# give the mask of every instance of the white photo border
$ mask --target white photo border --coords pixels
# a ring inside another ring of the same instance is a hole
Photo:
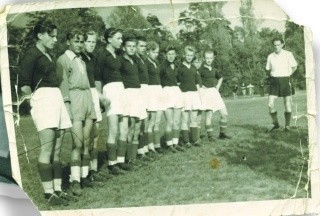
[[[312,35],[309,29],[305,28],[305,33],[306,75],[307,97],[307,109],[309,141],[309,155],[308,174],[311,179],[311,198],[278,200],[221,203],[182,205],[158,206],[126,208],[116,208],[79,210],[57,211],[41,211],[42,215],[63,215],[67,216],[72,215],[104,215],[108,214],[113,215],[300,215],[320,212],[320,181],[319,158],[319,148],[316,142],[317,135],[316,122],[315,77],[315,68],[312,47]],[[108,7],[115,6],[138,5],[175,4],[182,3],[201,2],[203,1],[181,0],[155,0],[149,1],[145,0],[141,1],[125,0],[111,0],[107,1],[99,0],[92,1],[76,0],[74,1],[67,1],[45,2],[15,5],[10,5],[6,7],[4,12],[0,16],[1,38],[0,43],[0,60],[1,78],[4,108],[10,147],[11,160],[13,176],[20,186],[22,185],[17,152],[14,124],[10,86],[9,62],[8,58],[6,17],[9,14],[58,9],[65,9],[91,7]],[[274,2],[270,0],[270,4],[275,4]],[[271,17],[263,18],[265,19],[271,19]],[[237,17],[226,17],[231,19]],[[272,19],[277,19],[277,17],[272,17]],[[236,2],[241,0],[232,0]]]

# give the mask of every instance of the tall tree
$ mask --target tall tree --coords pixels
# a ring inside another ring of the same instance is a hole
[[[296,71],[293,75],[294,80],[293,80],[297,87],[301,89],[305,89],[306,88],[305,69],[305,54],[304,35],[304,31],[303,26],[298,25],[291,21],[287,21],[285,26],[286,28],[284,35],[285,41],[285,48],[292,52],[294,56],[298,63],[298,67]]]
[[[159,20],[159,19],[156,15],[149,13],[146,18],[152,27],[153,28],[149,28],[146,32],[146,36],[148,40],[153,40],[157,42],[160,46],[160,61],[163,60],[164,56],[163,54],[165,49],[168,45],[168,44],[172,44],[176,41],[173,36],[171,32],[167,29],[167,27],[162,24]]]
[[[258,27],[260,23],[255,17],[253,11],[254,9],[252,4],[252,0],[241,0],[241,5],[239,11],[241,16],[242,26],[242,33],[244,34],[242,40],[243,44],[239,43],[235,44],[238,49],[240,58],[238,60],[243,63],[241,68],[242,78],[242,82],[245,82],[246,84],[253,83],[257,84],[261,82],[265,79],[265,74],[264,65],[261,61],[261,56],[260,51],[262,44],[258,34]]]
[[[131,33],[133,32],[135,33],[143,31],[143,32],[147,31],[148,28],[151,28],[151,25],[143,15],[140,8],[137,6],[118,6],[117,8],[116,6],[107,19],[108,24],[111,26],[119,28]]]
[[[188,9],[180,13],[179,24],[182,28],[178,35],[178,37],[183,44],[187,44],[195,46],[199,50],[203,51],[205,49],[209,48],[213,49],[217,52],[218,56],[215,61],[216,65],[223,74],[224,78],[224,84],[222,87],[222,93],[226,95],[231,91],[231,79],[235,70],[232,64],[230,64],[230,55],[232,51],[232,30],[230,27],[230,22],[224,18],[222,10],[225,2],[207,2],[205,3],[190,3]]]

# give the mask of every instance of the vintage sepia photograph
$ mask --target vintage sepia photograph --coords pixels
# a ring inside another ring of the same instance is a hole
[[[271,0],[207,1],[162,1],[150,2],[82,1],[29,4],[7,8],[5,37],[1,51],[1,71],[9,75],[1,78],[6,87],[4,106],[11,118],[13,137],[8,135],[10,143],[13,176],[39,210],[46,213],[64,210],[82,210],[86,213],[103,210],[123,208],[140,207],[184,206],[197,204],[214,205],[244,203],[253,207],[267,203],[265,215],[314,211],[313,204],[305,205],[309,200],[314,201],[315,185],[312,178],[312,171],[318,168],[318,156],[315,152],[315,121],[313,113],[315,99],[313,63],[309,42],[310,30],[296,24]]]

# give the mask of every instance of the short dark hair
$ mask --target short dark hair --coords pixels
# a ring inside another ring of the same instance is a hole
[[[173,45],[168,45],[165,50],[165,53],[168,53],[169,51],[173,51],[177,52],[177,48]]]
[[[79,29],[78,28],[74,28],[70,30],[66,35],[66,39],[69,40],[70,40],[76,36],[84,36],[83,32]]]
[[[123,45],[124,45],[128,42],[135,42],[136,44],[137,41],[135,37],[131,36],[127,36],[125,37],[124,37],[123,41]]]
[[[104,35],[104,37],[107,44],[108,42],[108,38],[114,37],[113,36],[117,33],[122,33],[122,30],[117,28],[111,27],[107,29],[106,28]]]
[[[84,40],[86,41],[88,38],[88,36],[96,36],[98,39],[98,35],[94,30],[91,30],[87,31],[84,35]]]
[[[152,51],[158,49],[159,49],[159,44],[157,42],[153,41],[149,41],[146,46],[146,50],[148,51]]]
[[[203,53],[204,57],[206,53],[213,53],[214,56],[218,55],[217,54],[217,52],[215,50],[211,49],[206,49]]]
[[[147,42],[147,41],[146,37],[142,36],[138,36],[137,35],[136,40],[139,41]]]
[[[194,60],[201,60],[202,62],[203,58],[202,53],[198,52],[196,54],[195,52]]]
[[[192,46],[189,45],[185,46],[184,51],[184,52],[189,51],[196,53],[196,49]]]
[[[283,44],[284,44],[284,40],[282,38],[278,37],[276,39],[275,37],[272,41],[272,43],[273,45],[275,41],[279,41]]]
[[[33,29],[33,33],[34,39],[35,37],[38,41],[38,34],[41,33],[46,33],[50,34],[51,33],[55,30],[57,29],[57,27],[52,21],[43,19],[43,20],[38,21],[35,25]]]

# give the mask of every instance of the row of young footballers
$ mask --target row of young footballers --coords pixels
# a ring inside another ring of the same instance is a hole
[[[92,180],[106,179],[106,174],[98,171],[98,145],[99,123],[102,119],[100,108],[100,103],[105,107],[108,126],[107,146],[108,173],[115,175],[122,174],[158,157],[163,151],[160,142],[160,125],[163,113],[166,119],[165,134],[167,150],[174,153],[185,150],[193,145],[200,146],[199,132],[201,119],[201,111],[205,112],[205,126],[210,141],[214,140],[213,136],[212,119],[213,112],[217,111],[221,114],[219,139],[231,138],[226,135],[227,121],[227,112],[226,107],[219,93],[219,89],[223,79],[220,73],[212,66],[215,56],[214,50],[205,50],[203,65],[200,58],[194,61],[196,50],[189,45],[184,48],[183,62],[179,65],[175,63],[177,51],[174,46],[168,46],[165,52],[165,61],[159,65],[157,60],[159,53],[159,45],[153,41],[148,41],[143,37],[122,37],[121,29],[111,28],[106,30],[104,36],[107,46],[95,55],[93,55],[97,41],[97,34],[93,31],[84,33],[76,29],[71,30],[66,36],[67,50],[55,61],[49,53],[56,44],[58,31],[56,25],[49,21],[40,21],[33,29],[33,34],[36,40],[35,45],[27,51],[21,63],[21,71],[19,75],[19,86],[24,97],[30,98],[31,114],[39,135],[41,147],[37,165],[46,200],[52,205],[67,205],[69,201],[77,201],[76,197],[81,196],[83,187],[92,187]],[[62,179],[62,168],[60,156],[64,131],[70,128],[73,139],[70,168],[70,193],[64,193],[61,187]],[[119,49],[124,50],[120,56],[116,54]],[[93,145],[89,142],[93,137]]]

